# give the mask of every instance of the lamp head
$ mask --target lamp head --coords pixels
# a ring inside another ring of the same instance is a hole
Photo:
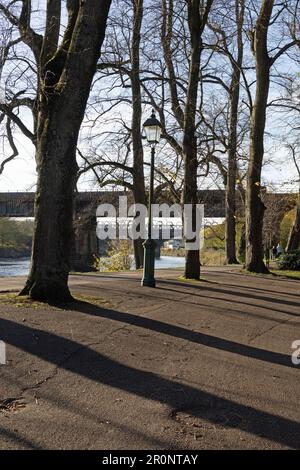
[[[152,112],[151,117],[146,120],[143,125],[143,126],[146,136],[148,143],[154,145],[158,143],[160,139],[162,130],[161,128],[161,124],[156,118],[155,113],[153,108]]]

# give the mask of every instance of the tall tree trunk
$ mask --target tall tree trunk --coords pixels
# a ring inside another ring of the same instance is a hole
[[[183,203],[192,205],[192,226],[193,232],[196,228],[196,205],[198,202],[197,179],[197,170],[198,166],[197,161],[197,139],[187,131],[183,143],[183,147],[185,163],[184,179],[183,198]],[[200,279],[200,255],[199,248],[194,250],[188,249],[186,250],[185,271],[185,277],[188,279]],[[187,243],[195,241],[186,239]]]
[[[226,213],[225,234],[226,264],[237,264],[236,251],[236,190],[237,168],[237,135],[238,113],[240,93],[240,87],[241,69],[243,61],[243,35],[244,13],[245,7],[244,0],[236,0],[237,45],[238,51],[236,62],[232,62],[233,71],[230,89],[230,126],[229,139],[228,162],[228,168],[226,190]]]
[[[141,97],[140,72],[140,50],[141,28],[143,16],[143,0],[133,0],[134,16],[131,50],[131,64],[132,68],[130,73],[132,92],[132,136],[133,158],[133,194],[135,203],[146,205],[145,181],[144,174],[144,158],[141,134],[141,120],[142,116]],[[136,268],[139,269],[143,267],[144,251],[142,238],[134,241],[134,252]]]
[[[183,149],[183,156],[185,164],[183,192],[182,200],[183,204],[188,204],[192,205],[192,228],[196,229],[196,205],[198,201],[197,172],[198,165],[197,158],[197,141],[195,123],[198,92],[201,54],[203,48],[202,41],[202,34],[206,25],[213,0],[207,0],[206,5],[203,12],[203,3],[198,0],[188,0],[188,21],[191,45],[191,54],[190,58],[188,86],[184,116]],[[185,276],[188,279],[199,279],[200,275],[200,260],[199,249],[186,249]],[[195,240],[186,240],[187,244]]]
[[[274,0],[263,0],[255,28],[255,32],[252,46],[256,61],[256,95],[251,115],[250,136],[250,156],[247,177],[246,202],[246,269],[252,272],[256,272],[261,273],[268,272],[263,260],[263,223],[265,207],[260,197],[261,185],[261,173],[264,154],[264,136],[266,121],[266,114],[270,82],[270,72],[271,62],[267,48],[268,30],[274,4]]]
[[[145,207],[147,204],[147,200],[145,192],[144,179],[144,173],[142,170],[142,174],[136,169],[134,167],[133,174],[133,192],[134,200],[135,204],[143,204]],[[135,264],[137,270],[143,267],[144,257],[144,248],[143,244],[144,240],[142,238],[138,238],[133,241]]]
[[[73,231],[72,225],[74,194],[77,170],[76,151],[78,136],[105,32],[106,22],[111,0],[89,0],[89,2],[70,1],[67,2],[69,17],[68,24],[62,44],[45,66],[40,69],[40,86],[38,100],[39,110],[37,128],[37,146],[36,155],[38,178],[35,205],[35,222],[31,269],[26,285],[21,294],[42,301],[54,302],[67,301],[72,299],[68,286],[68,280]]]

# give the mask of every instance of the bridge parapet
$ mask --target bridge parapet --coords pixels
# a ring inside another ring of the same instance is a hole
[[[20,193],[0,193],[0,217],[33,217],[34,213],[34,203],[35,193]]]
[[[119,196],[128,196],[128,207],[133,204],[133,198],[131,192],[111,191],[92,191],[90,192],[79,192],[76,196],[76,215],[85,214],[88,216],[95,215],[98,204],[109,203],[116,208],[118,216]],[[34,203],[35,193],[31,192],[14,192],[0,193],[0,217],[34,217]],[[204,211],[205,217],[220,218],[225,218],[225,190],[198,190],[199,199],[199,203],[203,203],[205,207]],[[266,193],[263,197],[267,205],[275,200],[278,201],[295,201],[296,205],[297,194],[273,193]],[[169,197],[168,193],[161,193],[159,198],[158,203],[164,203],[173,204]],[[243,203],[237,194],[237,210],[238,214],[243,214]]]
[[[77,194],[75,206],[77,214],[86,213],[90,215],[95,214],[97,205],[107,203],[111,204],[116,208],[118,216],[119,196],[128,196],[128,207],[134,203],[131,192],[109,191],[101,191],[81,192]],[[0,193],[0,217],[34,217],[34,203],[35,193],[31,192],[14,192]],[[225,193],[221,190],[204,190],[199,192],[199,203],[205,204],[205,217],[225,217]],[[169,199],[167,194],[162,194],[159,199],[158,203],[166,203],[171,204],[174,202]]]

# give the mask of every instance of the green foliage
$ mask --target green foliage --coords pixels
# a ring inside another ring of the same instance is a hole
[[[287,253],[282,254],[278,260],[277,262],[280,270],[289,270],[300,271],[300,250],[294,250]]]
[[[33,222],[29,220],[23,221],[19,221],[12,219],[4,218],[0,218],[0,249],[11,249],[22,252],[30,250],[32,240],[33,232]]]
[[[221,249],[225,249],[225,223],[220,224],[208,226],[204,229],[204,247],[207,249],[213,249],[217,250]]]
[[[294,220],[295,214],[295,210],[293,209],[285,215],[281,223],[280,230],[280,240],[281,246],[286,247],[287,245],[289,234]]]
[[[245,235],[244,231],[243,233],[241,232],[240,240],[239,241],[238,256],[239,260],[241,263],[245,263],[246,253],[246,244]]]
[[[102,272],[104,271],[115,272],[123,271],[131,269],[132,261],[132,251],[130,243],[126,240],[119,240],[110,242],[108,251],[106,257],[101,258],[97,257],[95,258],[94,267],[98,270]]]
[[[278,270],[273,270],[272,268],[271,273],[279,276],[283,276],[288,278],[291,279],[296,280],[300,280],[300,271],[296,271],[286,270],[282,271]]]
[[[225,258],[225,221],[222,223],[217,225],[213,225],[205,228],[204,233],[204,249],[209,251],[208,252],[207,260],[212,257],[212,250],[218,250],[220,253],[216,257],[214,262],[221,258]],[[244,220],[236,220],[236,243],[239,248],[238,252],[240,261],[243,263],[245,260],[245,239],[242,235],[244,230]],[[210,264],[209,260],[206,264]]]

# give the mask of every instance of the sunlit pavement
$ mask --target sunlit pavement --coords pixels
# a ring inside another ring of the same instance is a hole
[[[149,449],[268,448],[300,448],[299,367],[292,364],[292,343],[300,338],[300,302],[299,281],[245,275],[232,268],[205,268],[201,283],[184,283],[178,280],[181,271],[167,270],[157,273],[157,289],[140,287],[141,273],[73,275],[69,281],[74,295],[84,296],[86,302],[78,303],[67,309],[36,305],[28,307],[3,303],[0,307],[0,339],[6,343],[7,365],[0,365],[0,449],[26,448],[87,449]],[[7,291],[20,288],[25,278],[0,278],[0,290]]]

